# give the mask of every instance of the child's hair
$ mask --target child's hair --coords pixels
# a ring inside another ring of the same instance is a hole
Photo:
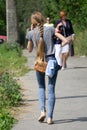
[[[34,26],[38,26],[39,28],[40,37],[37,48],[37,57],[40,57],[42,60],[44,56],[44,46],[43,33],[43,25],[44,19],[41,13],[39,12],[34,12],[31,16],[31,21]]]

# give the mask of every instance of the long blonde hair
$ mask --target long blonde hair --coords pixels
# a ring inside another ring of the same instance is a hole
[[[39,57],[41,59],[45,58],[44,57],[44,51],[45,49],[43,37],[43,25],[44,19],[41,13],[39,12],[34,12],[31,16],[31,21],[34,26],[38,26],[39,28],[40,37],[37,48],[37,57]]]

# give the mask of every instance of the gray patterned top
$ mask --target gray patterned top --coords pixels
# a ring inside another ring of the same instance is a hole
[[[54,45],[53,36],[55,33],[55,28],[50,26],[51,27],[48,27],[44,26],[44,32],[43,37],[45,45],[45,52],[46,56],[53,54],[54,54]],[[27,35],[26,34],[26,39],[31,40],[33,41],[34,47],[35,48],[37,48],[37,45],[40,37],[39,32],[39,30],[37,26],[34,30],[29,31]]]

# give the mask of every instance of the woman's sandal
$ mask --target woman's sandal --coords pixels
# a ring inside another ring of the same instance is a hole
[[[38,119],[39,122],[43,122],[46,117],[46,112],[41,112],[41,114],[39,118]]]
[[[49,125],[53,124],[53,122],[51,118],[48,118],[47,121],[48,126]]]

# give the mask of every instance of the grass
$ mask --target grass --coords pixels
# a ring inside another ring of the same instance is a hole
[[[17,83],[12,77],[12,76],[9,75],[9,73],[4,73],[0,75],[0,130],[11,130],[11,127],[12,129],[14,122],[15,124],[17,120],[15,120],[11,112],[13,107],[15,107],[19,105],[21,100],[22,100],[22,95],[20,91],[20,87]]]
[[[85,30],[76,34],[75,45],[75,54],[80,56],[84,55],[87,56],[87,30]]]
[[[0,73],[7,71],[14,75],[15,76],[19,76],[23,75],[30,70],[29,69],[29,68],[25,66],[25,64],[27,61],[26,57],[22,56],[22,52],[21,48],[17,44],[13,46],[13,44],[11,45],[10,43],[10,45],[7,43],[0,45]]]
[[[13,126],[16,121],[14,118],[13,114],[12,116],[13,107],[18,107],[16,106],[20,105],[20,101],[22,100],[22,96],[23,96],[21,93],[20,89],[20,85],[15,81],[17,80],[14,80],[14,76],[19,76],[23,75],[30,70],[29,69],[29,68],[25,66],[25,64],[27,61],[26,56],[25,58],[22,54],[22,51],[19,45],[19,44],[14,43],[10,44],[9,43],[5,43],[0,45],[0,130],[11,130]]]
[[[0,130],[11,130],[13,126],[14,123],[16,123],[16,121],[13,117],[11,114],[10,116],[10,114],[7,110],[2,108],[1,110],[0,108]]]

